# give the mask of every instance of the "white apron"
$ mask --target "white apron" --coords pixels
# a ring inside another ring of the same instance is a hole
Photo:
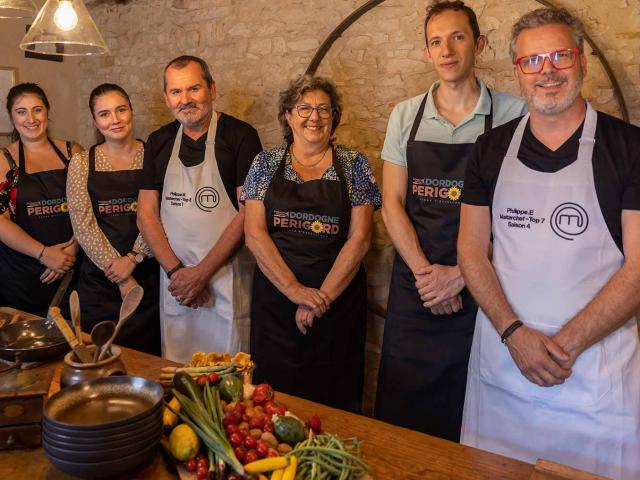
[[[167,289],[170,281],[162,271],[160,287],[162,347],[163,357],[179,362],[188,362],[195,351],[232,353],[248,349],[250,300],[253,269],[253,258],[243,246],[230,262],[221,267],[211,279],[212,302],[208,305],[195,309],[180,305]],[[174,252],[185,265],[197,265],[212,248],[237,212],[227,194],[219,172],[215,156],[215,141],[217,121],[217,115],[214,110],[207,137],[204,162],[192,167],[186,167],[179,159],[179,154],[183,129],[179,127],[165,175],[160,212],[161,220],[169,242]]]
[[[487,316],[479,309],[475,329],[468,376],[461,443],[529,462],[543,458],[618,479],[640,479],[640,359],[636,322],[633,318],[607,337],[583,352],[573,367],[571,377],[562,385],[546,388],[531,383],[522,375]],[[592,159],[597,113],[588,105],[577,161],[555,173],[545,173],[529,169],[517,157],[528,115],[523,118],[514,134],[497,181],[492,209],[493,265],[509,303],[525,325],[552,336],[591,300],[623,263],[624,258],[611,236],[600,209],[594,183]]]

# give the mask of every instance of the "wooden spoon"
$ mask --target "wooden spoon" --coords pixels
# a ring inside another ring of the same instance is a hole
[[[102,348],[100,355],[97,359],[101,360],[105,357],[117,335],[128,319],[134,314],[137,309],[144,294],[144,289],[140,285],[136,285],[128,291],[123,300],[120,310],[120,314],[118,322],[112,336]]]
[[[93,358],[93,363],[97,363],[100,359],[101,350],[104,345],[109,342],[116,329],[115,323],[111,321],[102,321],[94,326],[91,332],[91,339],[95,346],[95,350]]]
[[[70,312],[73,326],[74,326],[76,337],[81,345],[83,343],[82,338],[81,323],[80,306],[78,293],[74,289],[71,293],[69,297]]]

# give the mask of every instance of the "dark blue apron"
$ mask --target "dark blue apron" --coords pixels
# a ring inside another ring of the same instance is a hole
[[[459,441],[466,384],[467,370],[477,310],[477,305],[466,288],[461,292],[463,309],[450,315],[433,315],[429,309],[424,307],[415,286],[415,277],[400,255],[396,253],[391,279],[374,416],[384,421],[454,441]],[[424,113],[428,93],[421,103],[410,133],[406,151],[408,182],[406,197],[406,212],[416,231],[422,249],[431,264],[457,265],[456,244],[460,212],[460,195],[464,186],[465,168],[475,143],[449,144],[414,140]],[[485,132],[491,129],[493,108],[485,120]]]
[[[17,186],[16,210],[12,220],[30,236],[48,246],[66,242],[73,236],[72,228],[68,212],[66,193],[67,168],[69,161],[50,139],[48,140],[61,162],[63,168],[35,173],[26,173],[24,146],[19,140],[19,174]],[[46,316],[49,305],[59,285],[60,280],[47,285],[39,281],[46,268],[37,259],[14,250],[0,241],[0,276],[2,283],[0,303],[21,310],[42,316]],[[67,294],[60,306],[66,315]],[[6,149],[5,154],[10,162],[14,161]],[[72,290],[74,286],[69,286],[67,292]],[[67,149],[70,155],[70,142]]]
[[[89,150],[89,163],[87,187],[97,224],[111,244],[122,256],[132,251],[139,232],[136,223],[136,211],[138,191],[143,181],[143,170],[96,171],[95,166],[95,145]],[[154,258],[146,258],[134,268],[133,276],[144,289],[144,296],[137,310],[120,331],[115,341],[117,344],[155,355],[160,355],[159,284],[159,266]],[[82,265],[77,289],[81,302],[82,326],[84,331],[90,331],[95,324],[104,320],[117,321],[122,300],[118,286],[107,279],[103,271],[87,258]]]
[[[364,348],[366,333],[366,277],[362,265],[351,283],[304,335],[299,332],[295,322],[296,305],[288,300],[257,268],[254,275],[251,315],[251,354],[257,365],[253,383],[267,382],[279,391],[353,412],[360,412],[364,377]],[[283,178],[288,148],[265,195],[264,202],[269,233],[285,262],[300,282],[307,287],[320,288],[347,239],[351,216],[351,204],[342,165],[335,157],[333,162],[339,181],[318,179],[299,184]],[[311,216],[318,218],[314,234]]]

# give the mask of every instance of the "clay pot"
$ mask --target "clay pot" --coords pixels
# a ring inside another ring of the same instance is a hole
[[[120,347],[112,346],[110,351],[114,354],[96,363],[81,363],[73,351],[65,355],[64,360],[64,366],[61,375],[61,386],[68,386],[73,385],[82,381],[117,375],[126,375],[126,367],[121,355]],[[96,347],[93,345],[86,345],[92,355]]]

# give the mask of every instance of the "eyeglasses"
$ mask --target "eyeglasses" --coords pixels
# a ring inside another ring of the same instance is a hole
[[[312,107],[306,104],[295,105],[298,115],[302,118],[309,118],[312,114],[314,110],[317,112],[319,117],[325,119],[330,118],[333,111],[332,107],[328,105],[320,105],[316,107]]]
[[[564,49],[551,52],[528,55],[517,58],[515,62],[524,74],[536,74],[541,72],[544,67],[545,60],[548,59],[555,69],[560,70],[572,68],[575,64],[579,51],[576,47],[571,49]]]

